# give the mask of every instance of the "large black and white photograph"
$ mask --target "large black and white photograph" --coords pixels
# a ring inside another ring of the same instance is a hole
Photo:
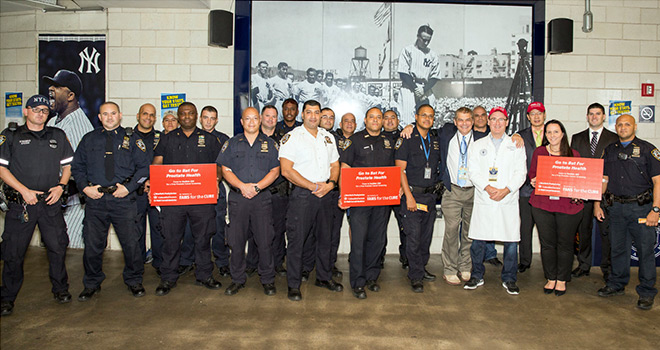
[[[455,109],[480,105],[488,109],[501,105],[510,112],[512,132],[526,127],[525,108],[533,99],[531,50],[532,30],[532,6],[467,5],[431,3],[319,2],[254,1],[252,9],[250,103],[258,108],[271,103],[281,112],[281,102],[290,97],[302,103],[310,99],[318,100],[323,106],[332,108],[337,116],[350,112],[356,116],[358,129],[363,128],[363,115],[368,108],[376,106],[397,111],[402,126],[413,123],[416,106],[429,103],[436,110],[436,127],[452,120]]]

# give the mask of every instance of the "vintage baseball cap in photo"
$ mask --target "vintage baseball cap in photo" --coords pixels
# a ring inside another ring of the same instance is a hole
[[[43,80],[51,85],[67,87],[70,90],[79,98],[82,91],[82,84],[81,80],[77,74],[71,71],[62,69],[57,72],[52,78],[47,76],[43,76]]]
[[[528,105],[527,110],[528,115],[531,111],[535,109],[538,110],[543,113],[545,112],[545,108],[542,102],[533,102],[532,103]]]
[[[28,99],[25,105],[25,108],[28,108],[40,106],[47,106],[50,110],[50,105],[49,98],[45,96],[41,95],[37,94],[39,95],[34,95]]]
[[[497,112],[500,112],[504,114],[506,118],[508,118],[508,114],[505,108],[501,107],[495,107],[491,109],[488,115],[490,117],[493,113]]]

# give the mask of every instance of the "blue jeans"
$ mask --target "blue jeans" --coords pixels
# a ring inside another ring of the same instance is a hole
[[[484,260],[486,261],[497,257],[497,251],[494,246],[495,244],[494,242],[490,241],[491,242],[487,242],[485,248],[485,256]]]
[[[503,262],[503,266],[501,276],[502,282],[517,281],[518,242],[502,242],[504,247]],[[488,242],[479,240],[473,240],[472,245],[470,249],[472,261],[472,277],[479,279],[483,279],[485,271],[484,259]]]
[[[640,206],[636,203],[623,203],[614,202],[609,209],[612,271],[607,283],[613,289],[623,289],[628,284],[630,277],[630,264],[632,244],[634,240],[639,260],[639,285],[635,288],[640,297],[654,297],[659,291],[655,288],[656,274],[655,258],[653,249],[656,239],[655,227],[651,227],[638,223],[638,218],[645,218],[652,209],[652,203]]]

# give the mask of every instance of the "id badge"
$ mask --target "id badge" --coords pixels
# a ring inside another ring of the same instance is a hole
[[[497,167],[493,167],[489,168],[489,181],[491,182],[495,182],[497,181],[498,169]]]
[[[429,167],[425,167],[424,172],[424,179],[431,179],[431,168]]]
[[[469,179],[468,174],[467,167],[461,166],[458,171],[458,178],[459,182],[461,180],[468,181]]]

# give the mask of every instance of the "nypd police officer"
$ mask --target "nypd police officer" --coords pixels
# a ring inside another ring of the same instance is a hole
[[[282,174],[295,186],[290,196],[286,222],[287,232],[287,268],[288,298],[294,302],[302,299],[300,288],[302,277],[304,243],[315,229],[317,240],[316,249],[316,286],[340,293],[344,286],[332,280],[331,263],[331,216],[327,215],[331,207],[337,205],[328,194],[337,184],[339,173],[339,156],[331,134],[318,126],[321,116],[319,103],[314,100],[307,100],[303,106],[303,125],[296,128],[282,138],[279,156]]]
[[[634,117],[625,114],[616,119],[616,130],[619,140],[606,147],[604,151],[604,179],[603,186],[604,200],[602,204],[606,206],[610,220],[611,262],[612,271],[606,285],[597,292],[600,297],[607,297],[624,294],[624,290],[630,279],[630,254],[633,240],[639,260],[639,284],[636,288],[639,298],[637,307],[646,311],[652,308],[657,290],[655,283],[657,279],[654,254],[654,246],[657,240],[656,226],[660,217],[660,152],[654,145],[635,136],[637,128]],[[600,202],[595,202],[594,207],[594,214],[600,222],[605,218]],[[646,223],[638,223],[639,218],[644,218]]]
[[[168,294],[175,286],[179,276],[177,269],[179,264],[181,240],[183,236],[186,221],[189,219],[195,243],[196,284],[204,286],[210,289],[221,289],[221,283],[212,278],[213,264],[211,259],[210,240],[216,231],[215,216],[215,204],[185,205],[161,206],[161,219],[163,239],[163,262],[161,266],[161,281],[156,290],[156,295],[162,296]],[[177,114],[180,127],[164,135],[155,150],[154,155],[153,165],[172,164],[194,164],[215,163],[221,147],[217,138],[204,130],[199,129],[196,125],[198,112],[195,105],[189,102],[184,102],[178,107]]]
[[[130,130],[126,131],[120,124],[122,117],[119,107],[116,103],[108,101],[99,106],[99,118],[103,126],[86,134],[81,141],[76,150],[72,167],[72,174],[80,191],[86,195],[85,217],[83,224],[84,253],[83,257],[84,273],[83,283],[85,288],[78,297],[78,301],[87,301],[100,291],[105,275],[102,270],[103,260],[103,253],[106,247],[109,227],[112,223],[122,247],[125,265],[123,275],[124,281],[135,298],[146,294],[142,284],[142,277],[144,269],[142,253],[139,248],[139,232],[136,226],[137,208],[135,191],[148,177],[148,162],[145,143]]]
[[[365,285],[372,291],[377,292],[381,289],[377,282],[381,269],[381,258],[386,240],[387,226],[390,215],[391,206],[367,206],[351,208],[349,223],[352,233],[350,257],[350,281],[354,296],[360,299],[366,298]],[[365,129],[352,135],[344,145],[344,149],[340,158],[342,168],[357,167],[381,167],[394,165],[394,146],[388,137],[381,133],[383,122],[383,115],[380,109],[372,106],[365,114]]]
[[[438,165],[441,157],[439,140],[436,134],[429,131],[433,126],[435,112],[430,105],[421,105],[415,115],[416,125],[409,139],[399,138],[395,146],[395,165],[401,167],[401,184],[404,194],[401,202],[402,224],[404,228],[406,240],[406,255],[409,265],[408,276],[411,282],[412,291],[419,293],[423,292],[423,280],[425,276],[425,266],[428,262],[436,212],[436,185],[439,180]]]
[[[243,111],[241,121],[244,131],[225,142],[217,159],[217,164],[222,167],[223,176],[230,186],[228,203],[229,221],[227,228],[227,241],[231,250],[230,267],[232,282],[224,294],[233,295],[243,288],[247,278],[245,271],[245,246],[251,232],[259,255],[258,269],[265,295],[274,295],[276,291],[274,283],[275,272],[274,267],[272,245],[274,233],[273,229],[271,191],[265,190],[279,175],[279,165],[276,142],[260,132],[260,113],[252,106]]]
[[[44,126],[50,112],[48,97],[36,95],[29,98],[22,112],[26,115],[26,123],[16,129],[12,128],[5,129],[0,136],[0,176],[5,183],[4,188],[9,200],[9,210],[5,218],[5,230],[2,237],[2,258],[4,262],[1,293],[1,316],[12,314],[15,299],[23,283],[23,261],[35,227],[38,223],[41,234],[41,238],[46,247],[49,264],[49,274],[55,299],[60,303],[71,302],[71,296],[68,291],[68,278],[65,266],[65,256],[68,243],[68,238],[60,201],[64,187],[71,175],[70,166],[73,159],[73,150],[62,129]]]

